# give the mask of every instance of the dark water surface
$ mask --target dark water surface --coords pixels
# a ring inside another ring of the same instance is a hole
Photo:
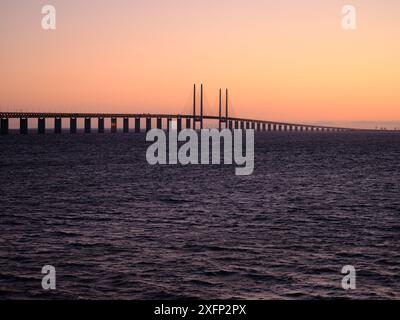
[[[256,137],[256,162],[254,175],[247,177],[234,176],[234,166],[149,166],[145,159],[146,144],[144,134],[116,135],[12,135],[0,137],[0,298],[67,298],[114,299],[227,298],[260,299],[281,298],[288,299],[341,297],[356,298],[400,298],[400,135],[371,133],[262,134]],[[41,268],[49,263],[57,269],[57,290],[50,293],[41,288]],[[341,288],[341,268],[349,264],[357,268],[357,289],[348,293]]]

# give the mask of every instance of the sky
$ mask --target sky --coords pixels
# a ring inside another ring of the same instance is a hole
[[[0,110],[85,112],[180,113],[191,113],[191,95],[193,83],[204,83],[206,95],[206,114],[217,114],[218,88],[230,88],[233,116],[281,121],[315,123],[367,123],[371,125],[380,122],[400,123],[400,1],[396,0],[274,0],[140,0],[29,0],[1,0],[0,6]],[[357,13],[357,30],[346,31],[341,28],[342,7],[347,4],[355,6]],[[54,5],[57,11],[57,30],[42,30],[42,5]]]

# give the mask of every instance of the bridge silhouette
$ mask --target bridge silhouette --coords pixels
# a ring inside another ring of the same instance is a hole
[[[253,129],[260,132],[333,132],[356,131],[364,131],[367,129],[360,129],[304,124],[289,123],[264,120],[232,117],[229,114],[229,93],[227,88],[225,91],[225,104],[224,109],[222,103],[222,89],[219,90],[219,116],[204,115],[204,103],[203,86],[201,83],[200,90],[200,109],[197,113],[196,85],[193,86],[193,114],[161,114],[139,113],[86,113],[18,112],[0,112],[0,130],[2,135],[7,135],[9,132],[9,119],[20,118],[20,134],[28,134],[28,119],[36,118],[38,121],[37,129],[39,134],[46,134],[46,119],[54,118],[54,133],[58,134],[62,133],[62,119],[69,118],[70,122],[69,132],[73,134],[77,132],[77,119],[84,118],[84,133],[92,133],[92,120],[97,118],[98,122],[97,129],[98,133],[105,133],[104,119],[111,119],[111,133],[118,132],[117,121],[118,117],[123,119],[123,133],[130,133],[129,119],[135,119],[134,133],[142,132],[141,123],[141,119],[146,119],[145,129],[146,132],[152,129],[152,120],[156,119],[156,128],[169,130],[172,126],[172,120],[176,121],[174,128],[179,131],[184,129],[183,124],[185,124],[185,128],[203,129],[205,120],[214,120],[218,121],[218,128],[221,130],[225,128],[230,130],[237,129]],[[225,108],[225,114],[222,113]]]

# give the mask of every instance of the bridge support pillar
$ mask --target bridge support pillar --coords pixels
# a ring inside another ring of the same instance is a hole
[[[111,133],[113,134],[117,133],[117,118],[115,117],[111,117]]]
[[[171,118],[167,118],[167,131],[168,133],[171,129],[172,123],[172,119]]]
[[[9,131],[9,119],[7,118],[2,118],[1,121],[1,134],[3,135],[7,135]]]
[[[178,118],[177,121],[177,130],[179,133],[182,129],[182,118]]]
[[[230,130],[233,130],[233,121],[231,120],[228,121],[228,126]]]
[[[86,134],[90,134],[91,132],[91,118],[89,117],[85,117],[84,124],[84,129]]]
[[[129,119],[128,117],[124,117],[123,120],[123,133],[129,133]]]
[[[20,134],[28,134],[28,119],[26,118],[20,118]]]
[[[70,133],[72,134],[76,134],[77,132],[77,119],[75,117],[71,117],[70,120]]]
[[[191,128],[191,119],[190,118],[186,118],[186,128],[189,129]]]
[[[45,134],[46,127],[45,124],[46,119],[44,117],[40,117],[39,119],[38,117],[38,134]]]
[[[162,129],[162,118],[157,118],[157,129]]]
[[[193,129],[196,130],[196,117],[194,116],[192,120]]]
[[[62,132],[62,119],[60,117],[56,117],[55,120],[55,125],[54,130],[55,134],[61,134]]]
[[[103,132],[104,134],[104,119],[103,117],[99,117],[98,120],[98,133],[102,134]]]
[[[149,132],[151,129],[151,118],[146,118],[146,132]]]
[[[141,128],[140,126],[141,122],[141,118],[137,117],[135,119],[135,133],[139,133],[141,132]]]

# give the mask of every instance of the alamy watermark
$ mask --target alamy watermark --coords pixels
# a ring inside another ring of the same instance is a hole
[[[356,30],[357,28],[357,15],[356,8],[352,5],[346,5],[342,7],[342,15],[343,15],[341,23],[342,28],[347,31],[352,30]]]
[[[342,15],[341,21],[341,25],[342,29],[347,31],[352,30],[357,30],[357,15],[356,6],[348,4],[341,7],[341,11]],[[41,10],[43,16],[41,21],[41,25],[44,30],[56,30],[56,10],[55,6],[51,5],[44,5]]]
[[[56,288],[56,270],[54,266],[50,265],[45,265],[42,269],[42,274],[46,274],[45,275],[42,279],[42,288],[45,290],[55,290]]]
[[[345,290],[355,290],[356,288],[356,270],[354,266],[350,265],[347,265],[343,267],[341,273],[343,274],[347,274],[343,277],[342,282],[342,288]]]
[[[223,140],[223,164],[228,165],[236,164],[235,174],[239,176],[251,175],[254,170],[254,130],[233,130],[225,129],[220,131],[216,129],[203,129],[199,131],[192,129],[183,129],[179,134],[172,124],[168,133],[161,129],[153,129],[148,132],[146,137],[146,141],[154,143],[149,146],[146,153],[147,162],[151,165],[164,165],[168,164],[173,165],[179,164],[184,165],[210,165],[208,164],[218,165],[222,163],[221,158],[221,143]],[[179,146],[179,142],[185,142]],[[245,135],[245,141],[242,140]]]
[[[41,22],[42,29],[47,30],[55,30],[56,28],[56,8],[52,5],[45,5],[44,7],[43,5],[41,12],[43,16]]]

